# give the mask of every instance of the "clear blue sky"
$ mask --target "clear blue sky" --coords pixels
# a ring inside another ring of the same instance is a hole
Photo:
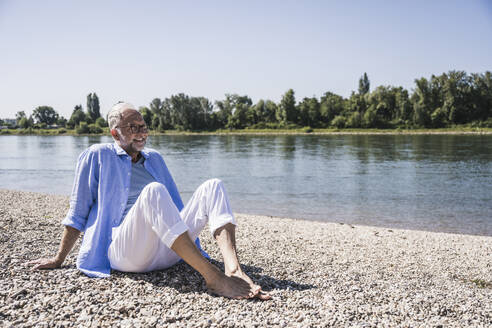
[[[414,87],[414,79],[454,70],[481,73],[492,69],[492,1],[443,1],[236,1],[26,1],[0,0],[0,118],[13,117],[17,111],[24,110],[29,115],[36,106],[49,105],[68,119],[76,104],[85,106],[87,93],[98,93],[103,114],[118,100],[130,101],[137,106],[147,105],[155,97],[163,98],[182,92],[192,96],[205,96],[212,101],[223,99],[226,93],[247,94],[255,102],[262,98],[278,101],[286,90],[293,87],[298,101],[307,96],[321,96],[326,90],[348,97],[358,86],[358,79],[364,72],[368,73],[372,88],[379,85],[400,85],[410,90]]]

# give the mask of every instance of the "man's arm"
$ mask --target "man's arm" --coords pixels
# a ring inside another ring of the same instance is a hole
[[[48,269],[59,268],[64,261],[66,257],[72,249],[80,234],[80,231],[74,228],[69,226],[65,226],[62,238],[60,244],[58,252],[55,257],[49,258],[42,258],[28,262],[28,265],[34,265],[32,270],[41,269]]]

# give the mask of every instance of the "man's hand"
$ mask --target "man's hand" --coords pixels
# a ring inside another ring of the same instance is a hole
[[[59,268],[74,245],[80,235],[80,231],[72,227],[66,226],[64,230],[58,253],[55,257],[49,258],[42,258],[31,261],[26,264],[29,265],[33,265],[32,270],[43,269],[50,269]]]
[[[26,264],[34,266],[30,269],[32,270],[45,269],[53,269],[61,267],[62,261],[58,260],[54,257],[52,258],[42,258],[31,261]]]

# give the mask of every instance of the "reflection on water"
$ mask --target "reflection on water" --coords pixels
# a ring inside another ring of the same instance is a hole
[[[222,178],[229,192],[235,212],[262,214],[358,224],[492,235],[492,136],[424,135],[363,136],[359,135],[337,136],[286,136],[156,136],[149,138],[148,146],[158,150],[164,157],[176,180],[185,202],[200,183],[212,177]],[[110,137],[34,136],[1,136],[0,141],[0,188],[27,190],[64,194],[70,193],[77,156],[90,144],[113,141]]]

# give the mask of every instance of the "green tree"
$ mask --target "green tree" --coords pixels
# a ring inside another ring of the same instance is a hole
[[[20,119],[17,124],[20,127],[24,129],[28,128],[32,126],[31,123],[28,118],[24,116],[25,117],[20,118]]]
[[[381,121],[381,117],[378,114],[377,109],[375,105],[371,105],[366,111],[363,116],[362,119],[362,126],[366,128],[378,128],[382,127]]]
[[[354,92],[352,92],[350,97],[342,104],[344,104],[342,113],[346,115],[346,116],[352,114],[350,113],[358,112],[362,114],[360,115],[364,114],[368,106],[367,102],[370,95],[366,94],[362,95]]]
[[[139,108],[139,112],[140,112],[147,126],[150,128],[152,127],[152,122],[153,114],[150,110],[150,109],[144,106],[143,106]]]
[[[432,100],[431,99],[432,97],[431,88],[427,79],[421,78],[422,79],[415,80],[416,86],[415,90],[411,98],[413,106],[414,114],[413,120],[416,125],[424,127],[430,127],[431,125]]]
[[[328,126],[330,125],[335,116],[339,115],[344,110],[345,104],[345,100],[340,96],[330,92],[326,92],[320,99],[320,114],[323,125]]]
[[[376,127],[380,128],[389,126],[391,120],[396,120],[399,116],[399,108],[397,108],[397,97],[399,90],[398,88],[386,86],[379,86],[371,93],[366,95],[367,105],[374,110],[378,120],[371,123],[372,127]],[[377,125],[375,122],[377,121]]]
[[[103,128],[108,127],[108,124],[104,118],[100,117],[98,118],[97,118],[95,122],[95,126],[96,126],[102,129]],[[100,133],[102,132],[97,132]]]
[[[267,122],[268,123],[272,123],[277,122],[276,118],[276,114],[278,110],[278,107],[276,103],[270,100],[267,100],[265,103],[264,108],[264,112],[263,121]]]
[[[277,106],[273,101],[260,99],[255,105],[250,108],[250,111],[254,114],[249,116],[253,116],[255,120],[254,124],[261,123],[271,123],[276,122],[276,118]]]
[[[67,124],[71,129],[80,125],[80,122],[86,122],[87,120],[86,114],[84,112],[82,108],[82,105],[76,105]]]
[[[248,117],[249,110],[252,105],[252,100],[247,96],[240,96],[236,94],[229,97],[230,103],[233,106],[232,113],[226,126],[227,128],[232,129],[241,129],[247,126],[250,126],[255,123],[251,121],[251,116]]]
[[[24,111],[18,111],[16,114],[15,119],[16,117],[16,125],[20,125],[19,123],[22,118],[26,118],[27,121],[26,115]]]
[[[38,123],[44,123],[47,125],[51,125],[55,124],[58,118],[58,114],[52,107],[48,106],[38,106],[33,112],[33,116],[37,124]]]
[[[313,97],[309,98],[306,97],[300,102],[298,107],[299,115],[299,123],[303,126],[318,127],[320,124],[321,115],[320,110],[320,104],[317,99],[318,98]]]
[[[168,111],[170,114],[170,118],[173,128],[180,130],[199,130],[204,129],[207,127],[209,115],[212,111],[212,105],[205,97],[191,97],[182,93],[174,95],[164,101],[164,111]]]
[[[403,121],[407,123],[411,121],[412,120],[413,110],[412,105],[410,101],[408,91],[402,87],[398,87],[396,93],[396,105],[398,112],[398,118]]]
[[[356,112],[351,113],[346,123],[346,127],[353,128],[361,128],[362,126],[362,117],[361,113],[356,111]]]
[[[260,122],[265,122],[267,121],[266,116],[266,108],[265,101],[261,99],[256,103],[256,104],[250,107],[251,112],[250,116],[253,116],[255,119],[254,125]]]
[[[248,119],[252,118],[248,115],[249,110],[252,105],[252,100],[247,96],[240,96],[236,94],[226,94],[226,99],[222,101],[216,101],[216,105],[219,109],[219,111],[215,113],[221,127],[226,127],[230,129],[240,129],[253,124],[255,124]]]
[[[158,116],[161,115],[164,109],[164,105],[162,100],[159,98],[154,98],[149,105],[151,112]]]
[[[346,125],[346,118],[344,116],[340,115],[338,115],[332,120],[331,125],[335,127],[340,129],[345,127]]]
[[[79,134],[85,134],[90,133],[90,129],[88,123],[83,121],[81,121],[79,125],[76,129],[76,133]]]
[[[290,123],[298,123],[298,110],[296,106],[295,94],[293,89],[289,89],[283,96],[278,107],[277,118],[278,121],[285,124]]]
[[[158,116],[154,114],[152,114],[152,119],[151,128],[154,130],[159,130],[159,122],[160,124],[159,116]]]
[[[213,104],[207,98],[203,97],[192,97],[191,99],[192,105],[197,114],[195,118],[194,125],[194,129],[198,129],[200,130],[207,129],[211,128],[211,124],[210,117],[213,111]]]
[[[103,132],[103,129],[99,126],[95,124],[90,124],[88,125],[89,133],[94,134],[98,134]]]
[[[486,71],[485,73],[481,74],[471,74],[471,80],[472,84],[471,97],[473,100],[474,113],[470,120],[482,120],[484,121],[492,117],[492,75],[490,71]]]
[[[67,119],[62,116],[60,116],[56,122],[56,124],[60,127],[65,127],[67,123]]]
[[[87,97],[87,119],[92,122],[95,122],[100,116],[101,118],[100,112],[100,108],[98,96],[94,93],[90,93]]]
[[[432,126],[436,128],[441,128],[446,126],[448,122],[447,119],[447,114],[445,109],[441,108],[437,108],[431,115],[431,118]]]
[[[364,73],[362,77],[359,80],[359,86],[358,90],[360,95],[364,95],[370,92],[370,82],[368,78],[367,73]]]
[[[162,131],[174,128],[173,127],[171,113],[171,109],[172,105],[169,99],[165,99],[164,101],[159,98],[154,98],[151,102],[149,106],[150,110],[153,114],[152,123],[152,128],[156,130]]]
[[[173,129],[182,130],[192,130],[192,123],[191,110],[190,97],[184,93],[180,93],[172,96],[167,100],[166,98],[166,108],[169,108],[170,116]]]
[[[438,78],[442,87],[441,98],[442,96],[442,110],[446,114],[449,121],[455,124],[462,124],[477,118],[473,104],[474,100],[472,97],[472,79],[463,71],[451,71],[447,74],[443,74]]]
[[[231,116],[234,108],[234,105],[232,99],[232,95],[228,94],[226,94],[226,99],[224,100],[216,101],[215,105],[218,109],[215,116],[217,123],[217,125],[221,128],[227,127],[226,126]]]

